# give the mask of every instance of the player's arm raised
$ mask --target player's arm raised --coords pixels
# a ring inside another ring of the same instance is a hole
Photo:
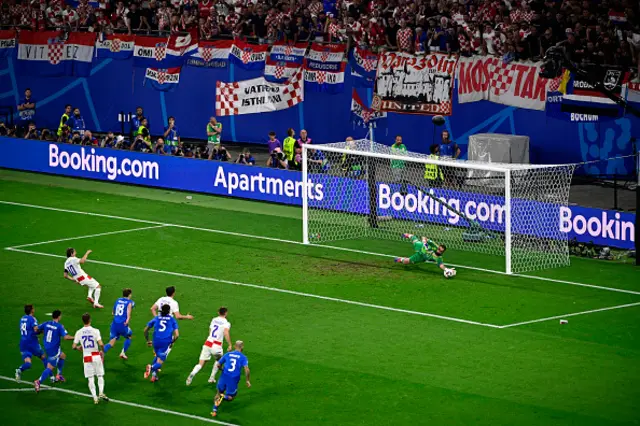
[[[247,388],[249,388],[251,387],[250,378],[250,370],[248,366],[248,365],[244,367],[245,376],[246,380],[246,384]]]
[[[93,250],[87,250],[87,251],[83,257],[78,261],[82,264],[84,264],[85,263],[90,253],[91,255],[92,251]]]

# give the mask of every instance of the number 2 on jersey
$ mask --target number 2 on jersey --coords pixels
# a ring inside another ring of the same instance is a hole
[[[212,330],[211,336],[214,338],[216,337],[218,329],[219,329],[219,326],[216,324],[214,324],[214,326]]]

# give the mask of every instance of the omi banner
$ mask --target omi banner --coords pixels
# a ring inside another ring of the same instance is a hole
[[[458,57],[437,53],[418,56],[406,53],[390,52],[380,53],[377,72],[374,98],[372,104],[373,110],[403,113],[434,115],[452,115],[452,95],[456,66],[458,61]]]

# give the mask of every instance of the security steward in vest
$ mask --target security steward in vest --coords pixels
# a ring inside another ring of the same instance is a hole
[[[150,152],[153,149],[152,144],[150,133],[148,129],[148,120],[143,117],[136,132],[136,138],[130,149],[132,151]]]
[[[441,169],[439,165],[427,163],[426,162],[425,167],[424,178],[427,182],[430,187],[434,187],[442,185],[443,180],[443,174]],[[429,158],[436,160],[440,158],[439,153],[439,144],[434,144],[430,146],[430,153]]]
[[[71,115],[72,109],[72,105],[69,104],[65,105],[65,110],[61,117],[58,129],[57,130],[57,138],[59,142],[68,140],[69,136],[69,127],[67,123]]]

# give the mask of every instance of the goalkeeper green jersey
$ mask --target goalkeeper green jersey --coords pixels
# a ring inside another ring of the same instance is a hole
[[[438,246],[435,242],[429,239],[427,241],[425,245],[418,236],[413,236],[411,239],[415,253],[410,258],[410,263],[431,262],[435,262],[439,266],[443,264],[443,260],[441,256],[436,255],[436,253]]]

